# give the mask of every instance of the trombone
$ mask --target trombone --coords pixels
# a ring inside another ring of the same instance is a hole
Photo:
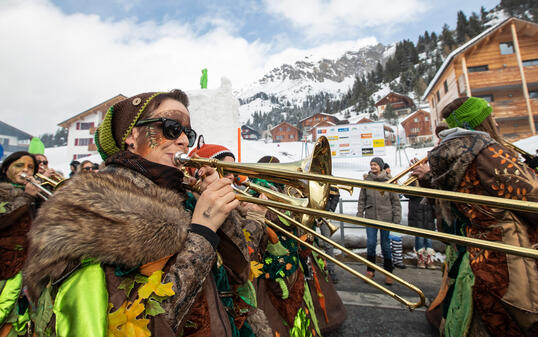
[[[324,211],[327,192],[329,184],[353,186],[363,188],[373,188],[379,190],[458,202],[472,203],[526,212],[538,213],[538,203],[526,201],[500,198],[418,187],[404,186],[379,182],[339,177],[328,175],[331,163],[329,143],[325,137],[320,137],[317,142],[310,158],[299,162],[284,164],[249,164],[222,162],[216,159],[196,158],[190,158],[182,153],[177,153],[174,157],[175,165],[208,166],[216,168],[221,174],[225,171],[260,178],[267,178],[273,181],[302,186],[304,190],[308,189],[309,207],[300,206],[242,196],[237,196],[240,200],[292,211],[304,214],[301,222],[309,226],[315,217],[320,217],[392,231],[465,245],[469,245],[491,250],[500,251],[505,253],[538,259],[538,250],[482,240],[406,226],[370,219]]]
[[[303,241],[292,233],[286,230],[266,218],[265,223],[271,227],[294,239],[299,243],[309,248],[360,279],[380,290],[406,306],[411,310],[425,305],[425,297],[422,291],[414,285],[391,273],[362,257],[354,253],[343,246],[328,238],[320,234],[293,218],[271,206],[267,206],[268,209],[274,212],[308,233],[332,245],[357,261],[367,265],[383,274],[392,278],[396,281],[418,294],[419,300],[414,303],[404,298],[369,278],[360,273],[311,244]],[[283,198],[276,196],[277,192],[259,185],[250,183],[247,186],[260,193],[263,193],[270,198]],[[246,191],[235,189],[239,194],[237,199],[242,200],[243,196],[250,199],[251,198]],[[252,198],[256,200],[263,200],[256,198]]]

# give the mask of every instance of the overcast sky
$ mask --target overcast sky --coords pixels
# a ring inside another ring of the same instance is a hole
[[[426,30],[439,32],[444,22],[455,28],[456,12],[461,9],[468,15],[484,6],[488,10],[500,2],[491,0],[279,0],[252,1],[248,0],[195,1],[169,0],[150,1],[144,0],[0,0],[0,87],[1,91],[0,120],[35,135],[56,131],[58,123],[120,93],[129,96],[146,91],[168,90],[173,88],[192,89],[198,88],[201,68],[209,68],[209,89],[218,87],[222,76],[229,78],[235,90],[260,78],[264,73],[284,62],[290,62],[307,54],[333,56],[376,42],[388,44],[407,38],[416,41],[418,35]]]

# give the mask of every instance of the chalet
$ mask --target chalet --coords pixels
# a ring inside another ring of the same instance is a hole
[[[108,109],[114,104],[126,98],[128,98],[120,94],[103,102],[68,119],[58,124],[60,126],[68,129],[67,151],[72,158],[73,159],[78,159],[98,154],[96,146],[94,143],[94,135],[97,127],[104,118]]]
[[[445,106],[457,97],[468,96],[480,97],[489,101],[493,108],[493,115],[497,122],[504,137],[512,141],[535,134],[537,125],[538,111],[538,24],[514,18],[509,18],[489,28],[450,53],[426,89],[424,96],[430,106],[434,128],[441,120],[440,113]]]
[[[318,113],[303,119],[299,121],[299,128],[301,128],[305,134],[311,131],[312,127],[317,124],[323,121],[327,121],[331,122],[335,124],[340,124],[341,122],[338,118],[332,115],[323,113]]]
[[[415,107],[415,105],[413,101],[410,97],[400,94],[394,92],[390,92],[385,96],[375,103],[376,108],[379,116],[382,116],[385,110],[389,104],[397,116],[405,115],[411,112]]]
[[[21,130],[1,121],[0,122],[0,144],[3,148],[4,156],[7,156],[14,152],[21,151],[27,151],[32,137],[33,136]]]
[[[431,124],[430,113],[424,110],[420,109],[406,117],[405,119],[400,122],[405,131],[406,136],[408,144],[413,144],[425,142],[432,140],[433,135],[432,130]]]
[[[385,145],[391,145],[395,143],[396,139],[396,137],[393,128],[385,124],[384,125],[384,131]],[[366,117],[361,118],[356,124],[369,123],[373,123],[374,121]]]
[[[259,132],[253,128],[247,125],[243,125],[242,127],[241,125],[241,137],[244,139],[252,140],[256,140],[260,139],[261,136]]]
[[[299,129],[287,122],[282,122],[270,130],[272,136],[273,142],[294,142],[299,141]]]
[[[311,127],[311,131],[312,139],[313,141],[317,139],[317,131],[316,131],[318,127],[327,126],[332,126],[336,125],[336,124],[328,120],[321,120],[323,121],[319,122]]]

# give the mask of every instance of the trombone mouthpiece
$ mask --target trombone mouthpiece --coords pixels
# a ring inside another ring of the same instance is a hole
[[[184,165],[190,161],[190,157],[186,154],[181,152],[176,152],[173,157],[174,164],[177,165]]]

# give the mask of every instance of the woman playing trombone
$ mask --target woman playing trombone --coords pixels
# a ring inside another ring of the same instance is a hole
[[[429,169],[426,165],[414,168],[414,174],[419,177],[421,186],[431,186],[439,189],[521,200],[538,201],[538,179],[532,169],[518,160],[518,155],[507,146],[492,115],[492,108],[485,100],[473,97],[461,97],[446,106],[441,113],[450,128],[440,133],[441,143],[428,154]],[[446,303],[444,333],[448,335],[463,335],[485,329],[491,336],[538,336],[538,275],[537,260],[471,247],[454,250],[449,247],[452,256],[451,273],[458,276],[444,300]],[[471,237],[526,247],[535,247],[538,242],[538,216],[533,213],[519,212],[479,205],[452,202],[451,208],[442,212],[453,215],[448,230]]]

